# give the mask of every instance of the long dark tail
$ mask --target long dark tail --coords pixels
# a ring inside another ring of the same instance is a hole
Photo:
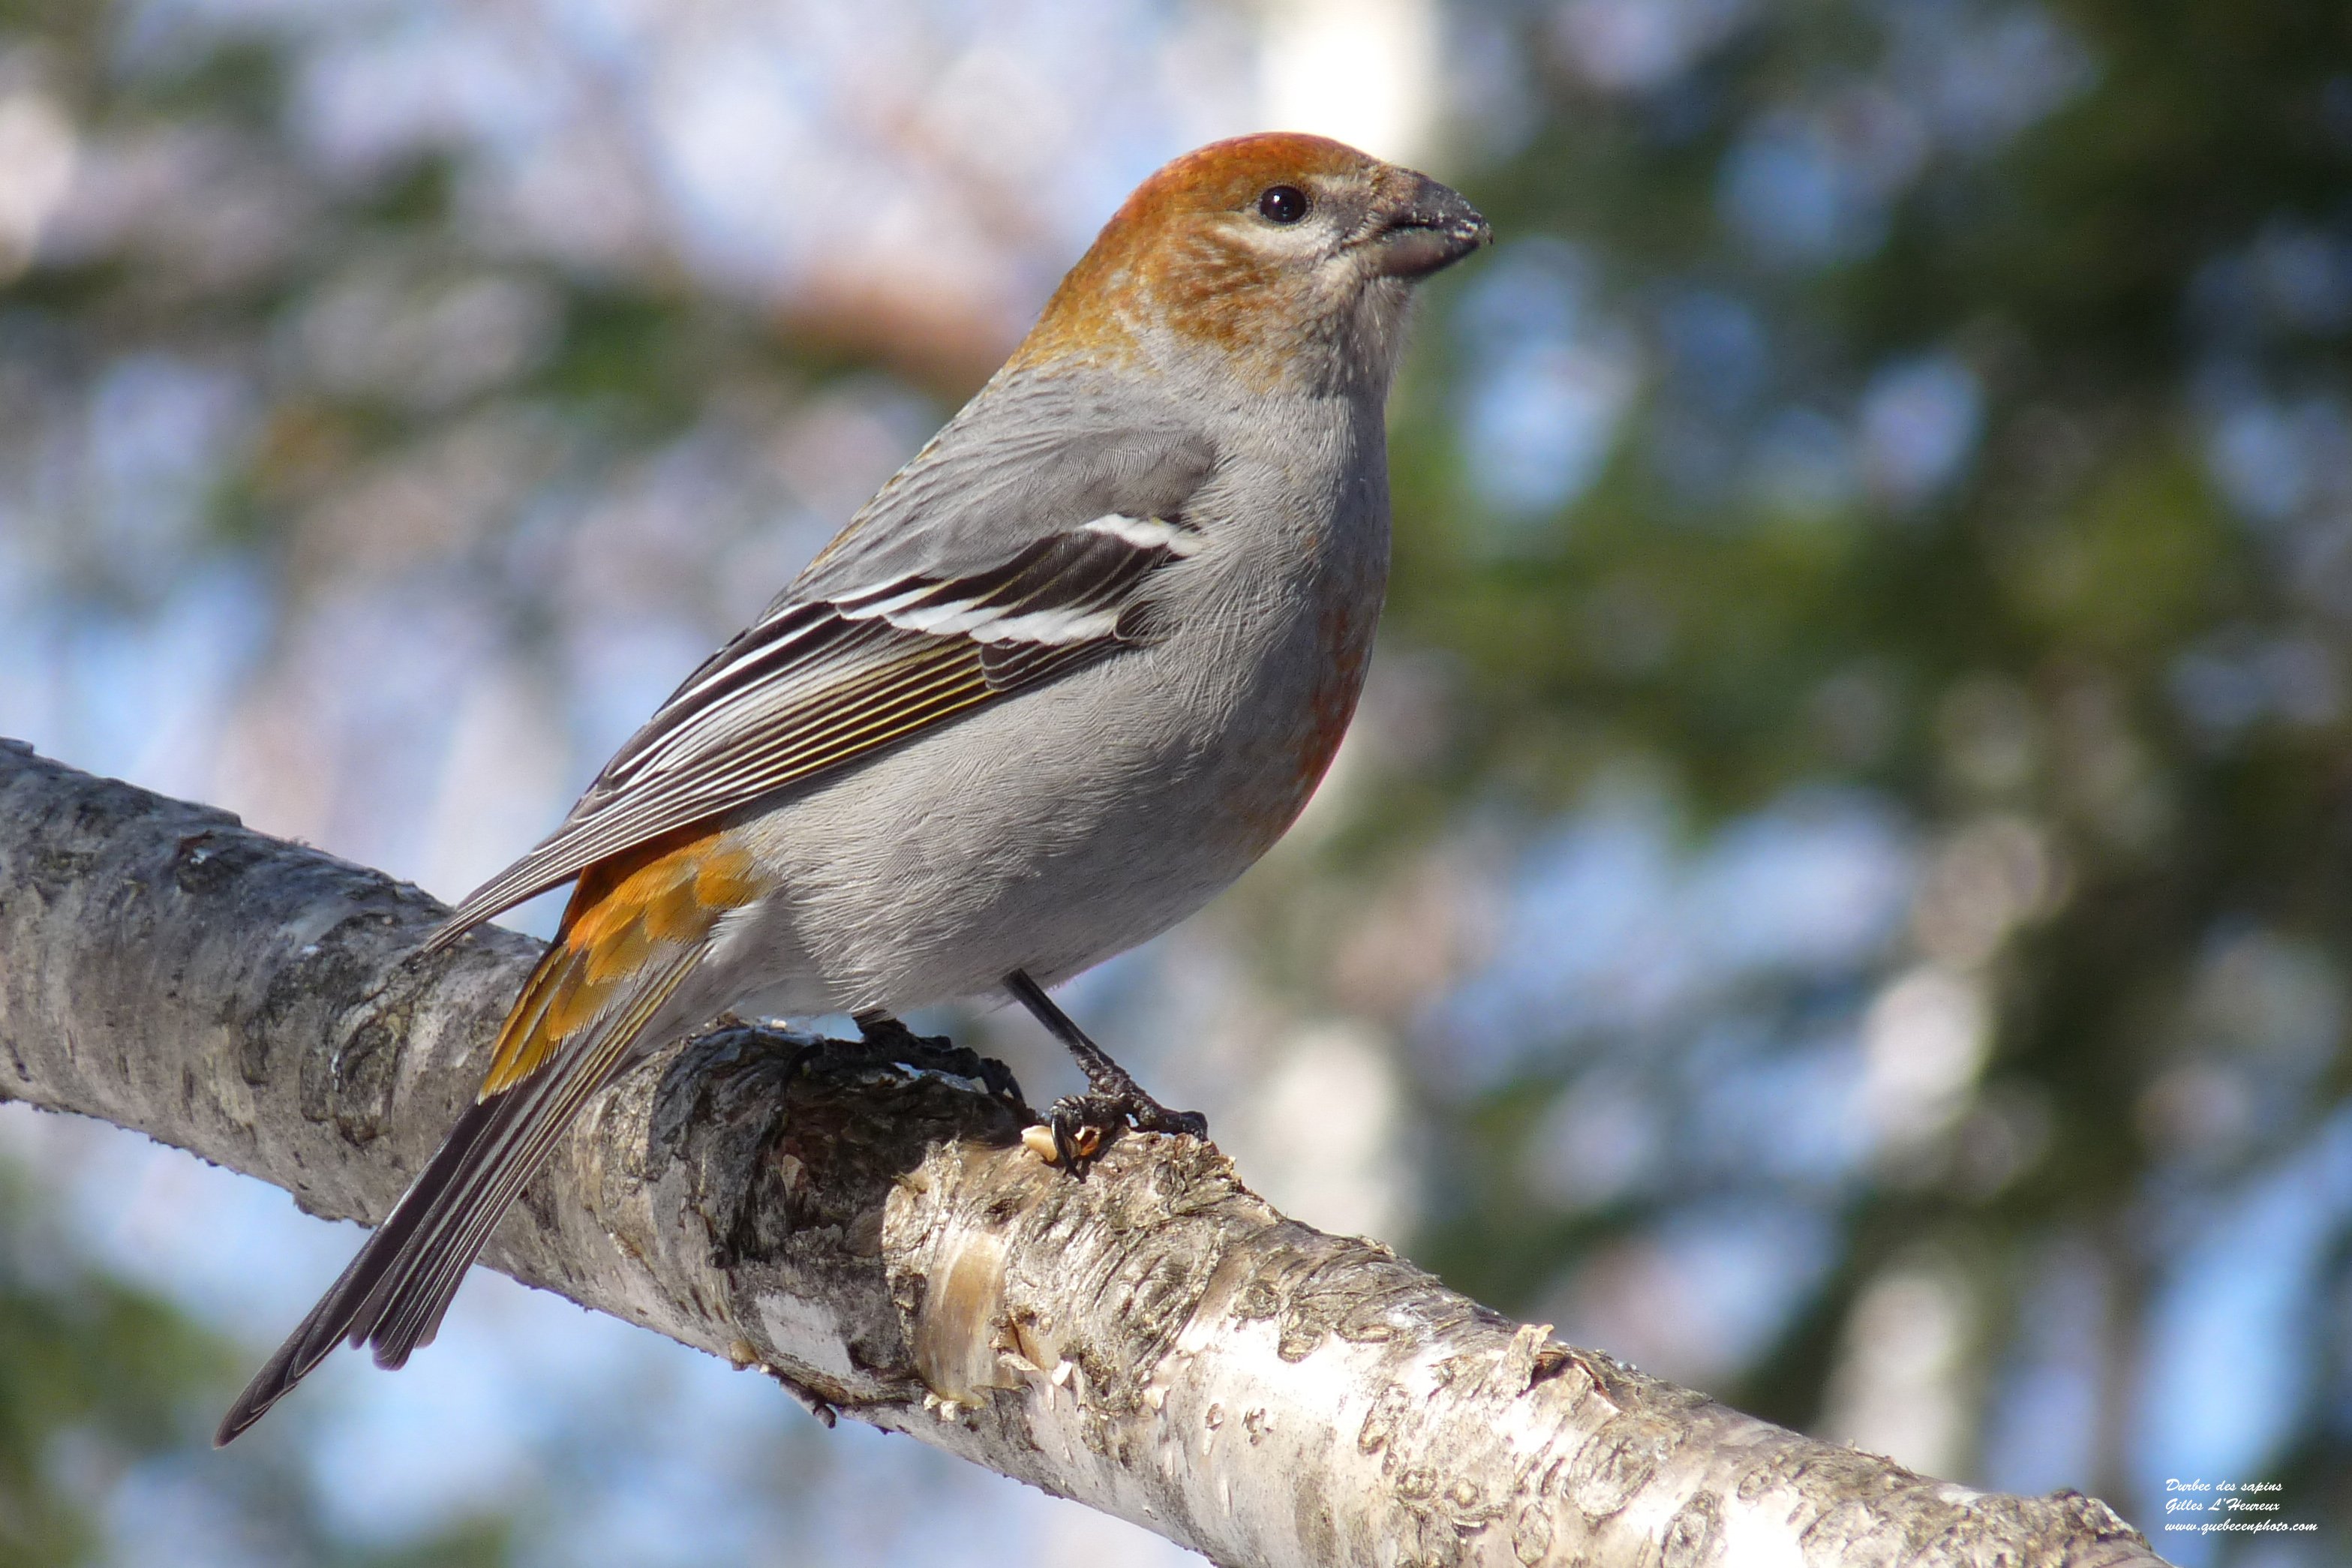
[[[634,1042],[698,962],[693,952],[658,969],[619,1007],[561,1046],[537,1070],[467,1109],[423,1172],[337,1280],[232,1404],[214,1438],[223,1447],[253,1425],[341,1342],[372,1345],[378,1366],[399,1368],[414,1350],[431,1342],[460,1282],[497,1224],[591,1095],[613,1077]],[[536,975],[518,1010],[529,1005],[541,978]]]

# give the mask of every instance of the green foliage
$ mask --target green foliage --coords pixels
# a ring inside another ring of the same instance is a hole
[[[17,1172],[0,1163],[0,1563],[52,1566],[85,1560],[100,1542],[86,1510],[103,1475],[188,1442],[201,1427],[197,1402],[218,1385],[229,1362],[225,1347],[168,1303],[79,1262],[29,1203]]]

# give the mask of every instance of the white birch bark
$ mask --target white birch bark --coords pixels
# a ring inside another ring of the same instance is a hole
[[[731,1027],[677,1049],[602,1096],[498,1233],[490,1266],[770,1375],[811,1407],[885,1426],[1138,1523],[1234,1568],[1435,1564],[1690,1568],[1709,1564],[2151,1564],[2141,1536],[2095,1499],[1984,1495],[1773,1426],[1489,1312],[1382,1248],[1290,1223],[1248,1192],[1215,1149],[1186,1139],[1126,1138],[1082,1181],[1041,1162],[1019,1138],[1025,1116],[968,1081],[768,1031]],[[415,888],[242,828],[231,816],[77,773],[0,743],[0,1096],[105,1119],[287,1188],[313,1214],[373,1220],[385,1212],[473,1090],[497,1024],[538,949],[528,938],[493,931],[422,964],[406,962],[440,908]]]

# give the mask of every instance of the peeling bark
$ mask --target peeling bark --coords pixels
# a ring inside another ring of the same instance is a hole
[[[963,1077],[782,1032],[730,1026],[684,1044],[599,1098],[499,1232],[486,1261],[520,1279],[767,1373],[828,1420],[838,1411],[1135,1521],[1235,1568],[1366,1563],[1696,1568],[1708,1564],[2144,1564],[2157,1562],[2143,1538],[2095,1499],[1984,1495],[1769,1426],[1483,1309],[1381,1247],[1291,1223],[1247,1191],[1214,1147],[1184,1138],[1126,1137],[1081,1181],[1043,1163],[1019,1138],[1029,1114]],[[289,1189],[310,1213],[373,1221],[383,1215],[473,1092],[498,1024],[539,945],[499,930],[412,963],[442,907],[411,886],[242,828],[232,816],[79,773],[0,743],[0,1095],[109,1120]]]

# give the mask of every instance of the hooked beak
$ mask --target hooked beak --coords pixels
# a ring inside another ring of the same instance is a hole
[[[1401,170],[1405,187],[1392,200],[1383,203],[1379,223],[1367,240],[1375,249],[1375,268],[1384,275],[1416,280],[1455,262],[1491,240],[1491,229],[1486,220],[1454,190],[1426,176]]]

